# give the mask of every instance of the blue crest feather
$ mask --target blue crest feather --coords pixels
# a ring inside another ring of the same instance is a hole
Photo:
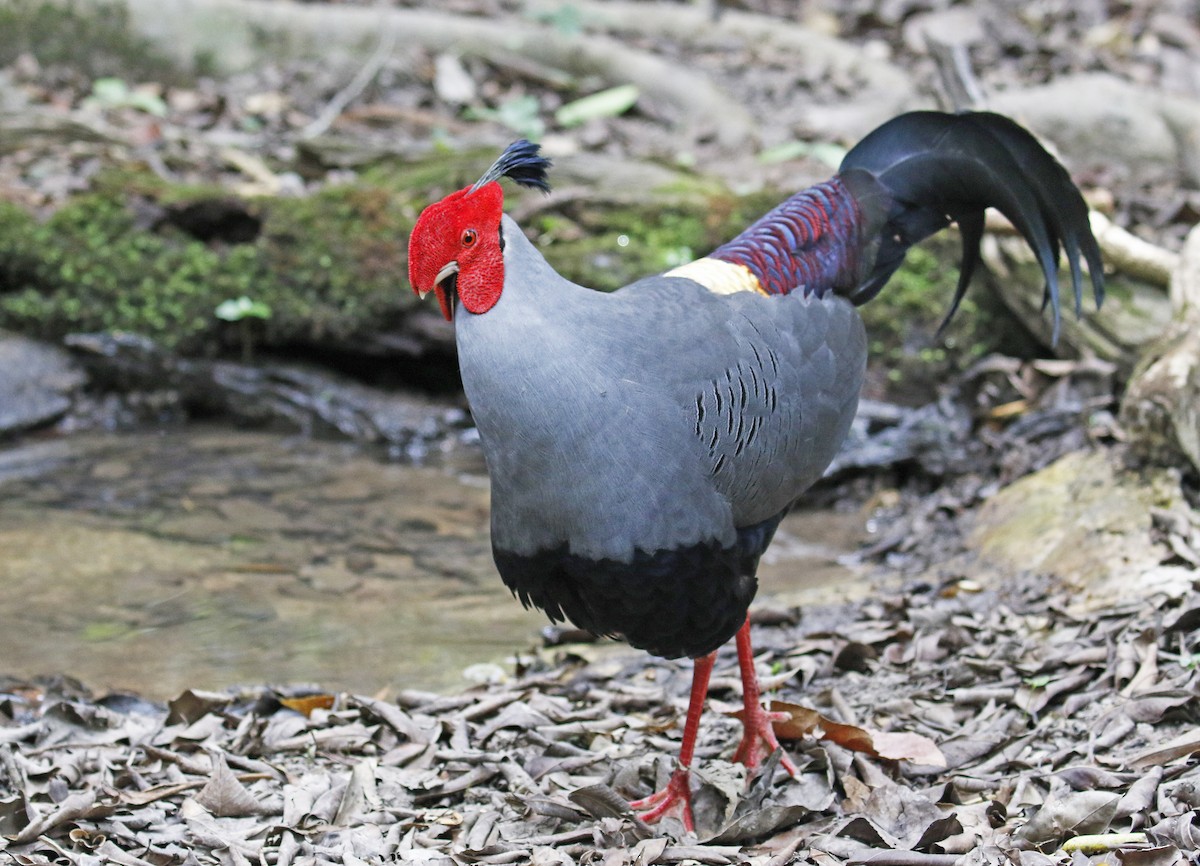
[[[508,176],[519,185],[536,188],[545,193],[550,193],[550,185],[547,175],[547,170],[552,164],[550,159],[539,155],[540,145],[521,138],[509,145],[500,156],[484,174],[471,188],[471,193],[492,181]]]

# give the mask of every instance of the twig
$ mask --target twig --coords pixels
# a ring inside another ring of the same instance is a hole
[[[306,140],[314,138],[326,132],[333,123],[342,113],[349,103],[362,93],[378,73],[395,48],[398,36],[398,28],[382,26],[378,44],[375,50],[349,83],[330,100],[318,117],[305,127],[301,132],[301,139]]]
[[[230,146],[220,149],[220,155],[223,160],[244,175],[251,179],[251,183],[246,185],[252,193],[261,193],[267,195],[277,195],[281,187],[281,182],[279,176],[269,168],[263,160],[255,155],[234,147]]]
[[[666,846],[661,855],[661,862],[672,863],[687,861],[692,861],[713,866],[721,866],[734,862],[740,853],[740,846],[683,846]]]
[[[1114,223],[1098,211],[1090,211],[1091,227],[1102,250],[1106,262],[1117,270],[1134,277],[1162,286],[1168,285],[1180,259],[1179,253],[1159,247],[1134,235]]]
[[[972,69],[966,45],[960,42],[946,43],[926,33],[926,45],[935,64],[943,91],[950,104],[949,110],[958,111],[970,109],[978,109],[986,103],[986,97],[981,86]]]
[[[962,859],[961,855],[925,853],[915,851],[887,850],[872,855],[850,859],[849,863],[864,866],[908,866],[953,866]]]
[[[436,788],[417,794],[413,798],[413,802],[420,803],[432,801],[466,790],[477,784],[482,784],[500,772],[497,766],[480,766],[453,779]]]
[[[527,837],[521,840],[521,843],[531,848],[536,847],[556,847],[575,842],[585,842],[594,840],[595,830],[591,825],[548,835]]]
[[[766,866],[785,866],[792,861],[793,856],[800,847],[807,839],[807,835],[802,832],[795,832],[793,837],[767,861]]]
[[[1145,833],[1137,832],[1117,833],[1082,835],[1069,839],[1062,844],[1061,850],[1068,853],[1079,852],[1086,854],[1098,854],[1132,846],[1145,846],[1147,842],[1147,837]]]

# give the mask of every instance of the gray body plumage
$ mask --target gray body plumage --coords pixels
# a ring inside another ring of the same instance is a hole
[[[464,387],[481,437],[492,485],[492,539],[495,550],[530,558],[547,551],[563,551],[580,560],[632,563],[638,555],[705,545],[729,549],[738,542],[739,530],[779,517],[823,472],[838,449],[854,416],[866,361],[866,336],[856,309],[842,297],[765,296],[750,292],[720,296],[687,279],[654,276],[607,295],[572,284],[553,270],[508,216],[503,219],[505,286],[497,304],[480,316],[459,307],[454,320]]]

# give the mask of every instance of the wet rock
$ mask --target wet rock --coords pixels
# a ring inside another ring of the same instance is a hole
[[[98,386],[124,394],[164,394],[162,402],[177,405],[185,416],[228,419],[252,426],[299,431],[311,435],[330,435],[386,445],[398,455],[422,458],[436,441],[465,426],[467,414],[451,400],[442,400],[369,387],[332,372],[305,365],[266,360],[258,365],[182,357],[137,334],[72,334],[66,341],[85,366]]]
[[[276,531],[286,529],[294,523],[292,518],[278,510],[246,498],[230,498],[218,503],[217,507],[226,520],[238,527],[249,531],[258,530]]]
[[[0,333],[0,435],[10,434],[46,426],[63,417],[72,407],[75,393],[84,383],[86,378],[82,369],[69,353],[54,345],[11,334]]]

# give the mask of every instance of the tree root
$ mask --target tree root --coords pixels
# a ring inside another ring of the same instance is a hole
[[[1200,470],[1200,226],[1190,232],[1172,277],[1169,293],[1175,316],[1162,337],[1145,352],[1130,382],[1121,406],[1121,419],[1137,452],[1154,463],[1177,465],[1182,456],[1196,470]]]
[[[147,37],[188,64],[197,56],[208,56],[226,73],[261,63],[265,52],[277,60],[298,57],[320,57],[324,63],[360,69],[363,57],[390,31],[396,34],[401,45],[482,58],[502,65],[515,55],[577,77],[598,76],[607,82],[635,83],[654,104],[674,116],[670,118],[680,131],[693,136],[714,136],[723,148],[730,150],[751,146],[757,134],[757,123],[747,110],[704,75],[604,35],[562,32],[549,26],[517,21],[465,17],[421,9],[384,9],[342,5],[304,4],[281,0],[265,3],[246,3],[241,0],[128,0],[131,21]],[[419,74],[420,53],[402,50],[391,60]]]
[[[679,41],[693,49],[718,50],[733,38],[751,47],[755,54],[773,53],[788,57],[795,65],[798,77],[853,82],[853,97],[843,106],[808,106],[805,121],[810,130],[829,138],[854,141],[896,114],[916,106],[921,100],[909,71],[852,43],[783,19],[734,10],[722,10],[716,21],[703,5],[621,0],[572,0],[571,4],[580,14],[584,27],[616,34],[652,36]],[[524,9],[533,15],[548,15],[562,5],[558,0],[525,0]]]

